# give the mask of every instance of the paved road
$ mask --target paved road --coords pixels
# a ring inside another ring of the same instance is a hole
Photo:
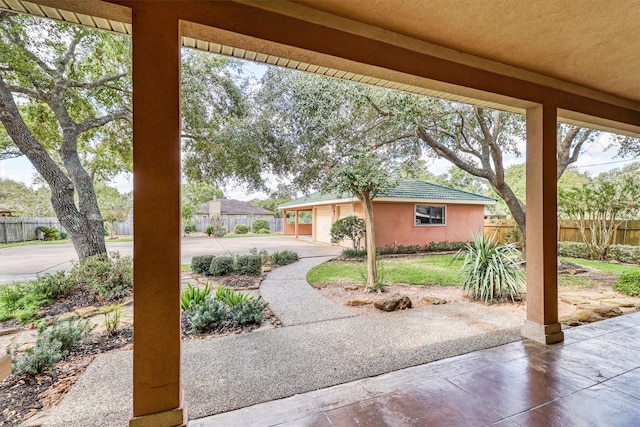
[[[205,237],[183,238],[181,252],[181,264],[190,263],[193,256],[208,254],[222,254],[226,252],[237,254],[246,254],[251,249],[266,250],[270,253],[287,249],[296,251],[301,257],[322,256],[333,256],[339,254],[340,249],[331,246],[313,243],[307,240],[281,236],[272,236],[218,239]],[[0,284],[20,280],[28,280],[42,274],[71,269],[73,261],[78,259],[72,244],[49,244],[47,245],[33,245],[4,248],[0,249]],[[133,242],[107,242],[108,251],[116,251],[125,256],[133,256]]]

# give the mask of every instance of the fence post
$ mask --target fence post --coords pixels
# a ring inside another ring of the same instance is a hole
[[[22,238],[22,242],[25,242],[26,240],[26,235],[25,224],[24,219],[21,220]]]
[[[9,243],[9,239],[7,223],[6,219],[5,218],[4,225],[5,243]]]

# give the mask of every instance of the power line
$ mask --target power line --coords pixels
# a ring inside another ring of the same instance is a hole
[[[581,166],[574,165],[569,166],[572,168],[584,168],[596,166],[612,164],[628,162],[630,162],[638,160],[638,158],[632,158],[634,159],[629,159],[614,161],[600,163],[587,165],[579,165]]]

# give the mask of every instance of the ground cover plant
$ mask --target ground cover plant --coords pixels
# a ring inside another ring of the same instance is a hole
[[[615,290],[629,296],[640,296],[640,271],[636,271],[632,272],[626,272],[622,274],[616,283],[614,283],[613,288]]]

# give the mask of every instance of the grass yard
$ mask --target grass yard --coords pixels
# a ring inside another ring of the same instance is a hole
[[[426,256],[415,257],[383,259],[381,272],[385,280],[390,283],[401,283],[419,285],[429,285],[456,286],[460,284],[459,268],[462,261],[453,261],[453,255],[424,255]],[[347,262],[341,261],[339,262],[328,262],[315,267],[308,273],[307,279],[310,284],[325,284],[357,282],[362,283],[366,274],[366,262]]]
[[[395,258],[383,258],[381,271],[385,281],[389,283],[398,283],[422,285],[460,286],[461,282],[459,271],[462,261],[453,261],[453,255],[426,255],[417,257]],[[559,286],[568,288],[581,289],[593,288],[601,284],[602,280],[597,276],[618,276],[624,272],[640,271],[640,266],[562,257],[567,261],[596,270],[596,272],[586,275],[578,275],[560,274],[558,280]],[[312,285],[343,283],[361,283],[365,281],[366,271],[366,262],[340,261],[325,263],[315,267],[307,275],[308,282]]]
[[[282,236],[282,232],[274,232],[267,234],[254,233],[250,232],[245,234],[236,234],[231,232],[231,233],[226,234],[222,237],[225,238],[236,238],[257,237],[265,237]]]

